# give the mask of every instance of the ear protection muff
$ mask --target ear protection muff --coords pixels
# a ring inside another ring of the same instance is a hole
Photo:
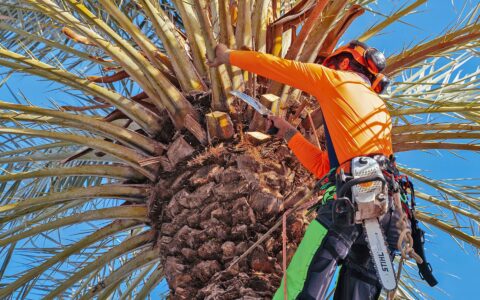
[[[386,68],[386,59],[383,53],[376,49],[377,48],[369,47],[360,41],[354,40],[349,43],[348,45],[340,47],[324,60],[323,65],[327,66],[332,58],[341,53],[350,53],[353,57],[353,59],[366,68],[375,78],[372,84],[372,88],[375,92],[380,93],[386,88],[390,81],[385,75],[380,73]]]
[[[363,43],[355,40],[349,43],[348,48],[352,50],[347,52],[351,53],[356,61],[364,66],[374,75],[378,74],[384,70],[386,66],[386,59],[383,53],[376,49],[377,48],[370,47]]]
[[[381,94],[390,83],[390,79],[385,75],[381,73],[378,73],[375,77],[375,78],[371,85],[372,89],[378,94]]]

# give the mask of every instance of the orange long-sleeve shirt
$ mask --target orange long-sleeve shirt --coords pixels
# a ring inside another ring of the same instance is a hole
[[[359,75],[353,72],[333,70],[318,64],[306,63],[283,59],[272,55],[249,51],[231,51],[230,56],[230,63],[243,69],[302,90],[316,97],[322,110],[339,163],[341,164],[357,156],[373,154],[383,154],[387,156],[392,155],[391,129],[392,131],[391,117],[382,99],[371,89],[370,84]],[[312,157],[312,148],[307,146],[298,134],[292,138],[290,147],[294,153],[300,160],[304,159],[308,170],[314,168],[315,160],[307,157]],[[318,155],[318,153],[313,152],[313,156]]]
[[[317,147],[313,145],[307,140],[299,133],[297,133],[289,140],[288,145],[289,147],[300,162],[304,167],[312,173],[318,178],[321,178],[330,171],[330,164],[327,151],[322,151]]]

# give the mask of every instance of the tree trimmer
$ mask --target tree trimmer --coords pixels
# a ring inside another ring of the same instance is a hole
[[[384,288],[389,291],[394,290],[397,284],[394,270],[386,244],[384,236],[379,224],[378,217],[384,214],[387,210],[388,205],[387,196],[388,192],[385,180],[379,165],[373,158],[367,157],[357,157],[352,159],[351,166],[353,178],[347,178],[342,172],[340,178],[344,183],[340,190],[337,192],[338,198],[334,203],[334,208],[333,217],[335,221],[339,215],[343,215],[352,216],[341,221],[348,225],[363,223],[366,234],[371,256],[373,258],[376,271]],[[265,118],[274,114],[269,110],[256,99],[238,91],[231,91],[230,93],[242,100],[252,107]],[[253,249],[259,245],[276,229],[283,223],[281,217],[270,230],[265,234],[241,256],[232,263],[229,268],[248,255]],[[320,190],[323,180],[318,180],[313,189],[293,206],[290,212],[296,211],[309,199]],[[274,134],[279,130],[272,126],[269,130],[268,134]],[[345,196],[351,189],[353,202]]]

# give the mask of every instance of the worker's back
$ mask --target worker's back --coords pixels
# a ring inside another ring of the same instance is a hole
[[[370,84],[364,80],[361,76],[353,72],[330,70],[325,72],[329,78],[328,83],[332,88],[326,88],[327,84],[321,84],[315,94],[321,106],[335,150],[338,160],[341,163],[357,156],[372,154],[383,154],[388,157],[392,153],[391,130],[392,129],[391,118],[386,106],[381,98],[370,88]]]

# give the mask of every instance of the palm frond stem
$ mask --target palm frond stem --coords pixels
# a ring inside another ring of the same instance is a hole
[[[44,196],[23,199],[6,205],[7,206],[0,206],[0,212],[14,209],[17,210],[21,210],[20,214],[14,213],[10,216],[7,216],[0,221],[0,224],[5,222],[9,219],[26,213],[30,213],[40,209],[44,209],[46,205],[51,206],[71,200],[92,199],[99,198],[116,199],[129,200],[135,202],[141,201],[144,202],[148,192],[148,186],[142,185],[130,185],[108,184],[109,185],[104,185],[89,187],[78,187],[59,192],[54,192]],[[1,233],[0,238],[4,237],[8,233]]]
[[[360,42],[365,42],[369,39],[374,36],[379,32],[392,24],[396,21],[405,16],[412,13],[416,8],[423,4],[427,2],[427,0],[417,0],[408,6],[394,13],[384,20],[366,31],[358,39]]]
[[[476,144],[460,143],[434,142],[407,142],[405,143],[397,143],[393,144],[393,148],[395,152],[402,152],[416,150],[430,150],[435,149],[442,150],[440,149],[447,150],[463,150],[480,152],[480,145]]]
[[[480,223],[480,216],[477,212],[477,214],[470,212],[458,207],[451,204],[446,200],[440,200],[430,195],[417,191],[415,191],[415,196],[421,199],[425,200],[434,204],[445,208],[454,212],[462,215],[468,218],[476,221]]]
[[[162,130],[157,123],[158,116],[154,113],[143,106],[137,103],[131,101],[121,95],[100,86],[85,79],[82,79],[66,71],[58,69],[54,67],[36,60],[30,59],[7,50],[0,49],[0,56],[18,61],[14,62],[7,60],[0,60],[0,65],[13,69],[39,76],[48,79],[53,80],[71,87],[85,92],[92,95],[100,97],[116,107],[133,120],[137,122],[145,131],[154,134]]]
[[[141,300],[146,299],[149,294],[154,287],[158,285],[159,282],[163,279],[165,275],[164,270],[162,266],[158,266],[150,275],[141,290],[136,294],[134,299],[137,300]]]
[[[157,34],[160,38],[170,58],[171,63],[177,78],[184,91],[189,92],[198,91],[202,91],[206,89],[205,85],[199,76],[195,71],[195,67],[192,63],[186,51],[187,45],[179,38],[174,25],[169,19],[163,10],[159,7],[155,7],[150,0],[140,0],[144,11],[153,24]],[[134,24],[128,24],[126,28],[135,39],[140,46],[150,41],[146,37],[142,36],[138,33],[133,32]],[[118,10],[115,15],[122,13],[114,5],[105,0],[104,4],[108,11]],[[157,48],[152,44],[141,47],[146,51],[150,51],[155,52]],[[126,21],[121,22],[126,24]]]
[[[22,286],[33,280],[42,273],[49,269],[50,267],[59,262],[64,260],[73,254],[81,251],[86,247],[98,241],[117,233],[140,225],[140,222],[136,220],[117,220],[96,231],[77,242],[67,247],[61,252],[45,261],[40,265],[29,270],[19,278],[12,283],[0,290],[0,297],[6,297]]]
[[[459,139],[470,139],[474,140],[476,139],[480,139],[480,132],[437,132],[433,133],[410,133],[396,134],[392,136],[394,143],[418,142],[420,141],[435,140]]]
[[[58,132],[54,132],[41,130],[24,129],[14,128],[4,128],[0,127],[0,134],[13,134],[31,136],[48,138],[68,141],[88,146],[95,149],[108,153],[120,159],[139,172],[143,175],[153,181],[156,177],[153,172],[139,165],[139,162],[147,157],[139,154],[132,149],[105,141],[100,139],[77,135]]]
[[[32,178],[53,177],[82,176],[89,176],[110,178],[140,180],[145,178],[132,168],[127,166],[123,166],[105,165],[101,166],[97,165],[91,165],[89,166],[82,166],[67,168],[45,168],[40,170],[18,173],[14,173],[6,175],[0,175],[0,182],[12,181],[28,179]]]
[[[33,153],[41,150],[67,147],[73,145],[71,142],[56,142],[54,143],[49,143],[36,146],[21,148],[9,151],[4,151],[0,152],[0,157],[10,156],[19,154],[27,152],[33,152]]]
[[[119,35],[103,21],[92,13],[86,6],[76,0],[67,0],[73,9],[84,17],[91,24],[99,28],[113,40],[118,46],[112,45],[103,38],[86,26],[67,11],[60,8],[50,0],[40,0],[40,2],[47,4],[48,8],[55,11],[55,15],[72,24],[76,28],[81,30],[95,43],[100,46],[120,63],[124,68],[128,72],[150,97],[152,101],[160,110],[164,107],[168,110],[173,121],[180,129],[183,125],[183,117],[189,113],[195,116],[192,106],[185,98],[161,72],[157,69],[131,45]],[[127,52],[127,56],[120,57]]]
[[[417,114],[436,113],[444,113],[459,112],[463,112],[480,111],[480,106],[475,106],[479,104],[473,103],[474,106],[442,106],[436,107],[438,106],[433,106],[422,108],[417,108],[403,109],[395,110],[391,111],[391,116],[413,115]]]
[[[476,40],[480,37],[480,23],[473,23],[475,24],[468,25],[458,30],[453,31],[434,39],[414,47],[394,56],[389,57],[387,60],[387,66],[383,73],[389,76],[393,76],[405,69],[414,67],[414,66],[428,58],[450,51],[457,49],[461,49],[464,45]]]
[[[229,93],[232,88],[231,82],[225,65],[222,65],[216,68],[209,68],[212,93],[212,108],[216,110],[226,110],[232,97]],[[200,29],[204,38],[205,45],[207,56],[212,60],[215,56],[215,48],[216,42],[213,36],[207,15],[206,14],[207,5],[205,0],[194,0],[198,21],[199,19]]]
[[[128,261],[118,269],[113,272],[107,277],[99,284],[90,290],[91,291],[83,295],[79,300],[85,300],[90,299],[100,293],[98,297],[99,299],[103,299],[110,295],[112,291],[111,288],[116,286],[121,280],[133,272],[147,265],[157,262],[159,259],[159,251],[158,247],[154,247],[156,248],[145,250],[136,254],[136,256]]]
[[[147,222],[149,221],[147,217],[147,208],[143,205],[132,205],[128,206],[123,206],[107,208],[84,212],[85,213],[76,214],[34,227],[26,231],[21,232],[0,240],[0,247],[16,242],[25,238],[30,237],[43,232],[74,224],[96,220],[113,219],[126,219]]]
[[[25,162],[34,163],[32,162],[47,161],[55,162],[58,161],[63,161],[76,154],[75,152],[61,152],[63,153],[43,154],[37,154],[21,156],[16,156],[4,158],[0,158],[0,164],[10,163]],[[120,163],[123,161],[113,156],[108,154],[104,156],[99,157],[93,153],[89,153],[89,154],[82,156],[81,161],[89,161],[109,163],[115,162]]]
[[[80,125],[83,128],[90,129],[90,131],[105,133],[109,137],[113,137],[130,145],[134,145],[135,147],[146,151],[152,154],[158,154],[165,148],[152,139],[145,136],[111,123],[99,120],[96,118],[83,115],[67,113],[60,111],[45,109],[33,106],[28,106],[4,102],[0,101],[0,108],[33,113],[40,116],[50,116],[73,122]]]
[[[402,167],[399,167],[399,170],[409,176],[425,183],[431,185],[433,184],[436,189],[456,199],[458,199],[473,208],[478,211],[480,211],[480,204],[478,203],[478,199],[475,199],[462,194],[457,191],[452,190],[442,186],[438,184],[434,184],[435,183],[432,180],[412,171]]]
[[[475,236],[471,236],[440,220],[439,219],[416,210],[415,214],[416,218],[421,221],[434,226],[438,228],[452,236],[470,244],[476,248],[480,248],[480,238]]]
[[[82,268],[66,278],[61,284],[47,295],[43,299],[48,300],[53,299],[59,296],[59,294],[63,292],[78,282],[83,278],[94,271],[103,268],[104,265],[118,257],[135,250],[137,250],[149,242],[153,236],[152,231],[146,231],[146,232],[136,235],[125,240],[117,246],[110,249]]]
[[[393,134],[412,133],[416,132],[435,131],[447,131],[451,130],[460,131],[480,131],[480,125],[476,125],[468,123],[432,123],[428,124],[411,125],[393,126],[392,132]]]
[[[130,284],[128,284],[127,288],[123,292],[119,300],[129,300],[133,298],[132,293],[133,292],[137,289],[142,282],[145,282],[145,279],[152,270],[152,269],[157,268],[159,264],[157,265],[153,264],[149,267],[147,267],[142,270]],[[135,295],[138,295],[139,292],[135,292]],[[151,293],[151,290],[156,287],[152,287],[150,290]]]
[[[193,61],[198,71],[202,76],[206,76],[208,69],[206,65],[206,45],[204,37],[198,24],[200,24],[197,14],[194,9],[194,3],[188,1],[178,0],[171,1],[174,3],[182,19],[187,38],[189,42],[188,44],[191,50],[193,58]]]

